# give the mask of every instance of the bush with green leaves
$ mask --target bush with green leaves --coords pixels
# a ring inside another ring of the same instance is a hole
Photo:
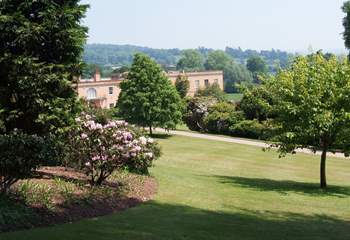
[[[243,89],[244,94],[242,99],[238,106],[239,109],[244,112],[245,118],[249,120],[253,120],[256,119],[260,121],[264,121],[268,118],[273,116],[272,95],[268,90],[265,85],[259,85],[253,87],[249,89]]]
[[[41,137],[34,135],[29,135],[22,133],[18,132],[14,132],[7,135],[0,135],[0,193],[4,193],[8,192],[9,188],[15,183],[19,180],[25,178],[30,177],[33,172],[43,163],[45,154],[43,152],[45,144],[45,140]]]
[[[266,131],[266,127],[261,123],[257,120],[253,120],[244,120],[233,125],[230,128],[231,135],[239,137],[249,138],[256,139],[264,139],[264,131]]]
[[[239,122],[244,119],[242,113],[235,110],[235,106],[231,103],[227,102],[220,102],[210,107],[209,108],[208,114],[204,119],[204,123],[208,132],[215,133],[226,134],[230,134],[230,126],[231,126]]]
[[[219,101],[225,101],[226,99],[226,95],[225,93],[220,87],[217,83],[214,83],[202,89],[199,89],[195,95],[197,97],[213,97],[217,99]]]
[[[178,92],[181,98],[185,98],[187,95],[190,87],[190,83],[187,76],[185,75],[180,75],[176,78],[175,85],[176,89]]]

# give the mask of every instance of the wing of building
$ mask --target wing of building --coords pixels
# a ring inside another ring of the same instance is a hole
[[[110,78],[101,78],[100,72],[97,71],[92,79],[80,79],[77,85],[77,90],[79,97],[85,99],[91,104],[97,107],[109,109],[114,107],[118,99],[121,90],[119,86],[121,82],[127,80],[123,74],[115,75]],[[194,96],[197,91],[206,87],[213,84],[218,84],[222,90],[224,89],[223,72],[221,71],[205,71],[203,72],[170,72],[166,73],[167,76],[172,83],[175,84],[176,79],[180,76],[184,75],[188,78],[190,85],[188,96]]]

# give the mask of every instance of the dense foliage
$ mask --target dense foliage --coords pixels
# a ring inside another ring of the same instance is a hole
[[[76,94],[72,86],[75,77],[79,75],[80,67],[80,60],[86,36],[87,29],[79,24],[88,6],[79,4],[78,0],[51,1],[47,0],[30,1],[10,0],[2,0],[0,4],[0,97],[0,109],[4,110],[0,116],[8,133],[16,128],[28,133],[44,134],[55,131],[70,124],[74,118],[74,113],[78,111]]]
[[[152,127],[163,127],[168,129],[175,128],[178,123],[180,123],[182,114],[182,101],[176,89],[162,71],[161,67],[147,56],[142,54],[136,54],[128,76],[128,80],[124,81],[120,84],[121,90],[119,97],[117,106],[122,117],[129,122],[143,127],[148,126],[152,134]]]
[[[176,90],[177,90],[181,98],[185,98],[187,95],[190,87],[190,83],[187,76],[185,75],[179,75],[176,80],[175,83]]]
[[[159,157],[160,151],[156,143],[154,143],[153,139],[138,135],[130,128],[126,122],[122,121],[110,121],[105,124],[101,124],[95,121],[94,117],[86,114],[81,117],[76,119],[77,123],[77,127],[73,129],[70,135],[70,160],[76,161],[75,165],[84,170],[86,174],[90,177],[90,183],[93,185],[100,185],[116,170],[128,169],[140,173],[148,173],[148,167],[152,166],[153,160]]]
[[[89,44],[85,46],[84,61],[89,64],[96,64],[102,67],[115,66],[131,65],[135,53],[143,53],[152,57],[157,63],[162,65],[167,69],[177,65],[179,59],[183,57],[185,50],[175,49],[154,49],[145,47],[141,47],[129,45],[119,45],[97,44]],[[290,61],[295,55],[279,50],[269,50],[257,51],[249,49],[245,50],[227,47],[224,51],[234,59],[238,66],[245,65],[248,58],[252,56],[261,56],[267,63],[269,72],[275,72],[280,68],[286,68],[289,64]],[[206,59],[209,54],[216,50],[201,47],[196,50]]]
[[[273,97],[274,109],[276,116],[275,120],[280,127],[280,131],[277,139],[280,144],[278,144],[281,153],[293,152],[298,148],[310,148],[315,151],[319,149],[322,153],[320,175],[322,188],[327,187],[326,176],[326,160],[327,152],[336,150],[341,151],[348,155],[350,151],[350,137],[349,133],[350,123],[350,65],[347,59],[340,61],[333,57],[328,60],[321,54],[316,54],[306,57],[299,57],[289,69],[281,72],[267,82],[270,92]]]
[[[260,83],[260,75],[266,74],[268,70],[267,65],[264,59],[259,56],[251,56],[247,61],[246,65],[248,70],[253,74],[254,80],[256,83]]]
[[[183,117],[183,120],[189,128],[190,130],[197,131],[204,131],[206,130],[206,126],[204,120],[207,117],[209,110],[210,107],[215,105],[218,101],[216,98],[210,96],[208,97],[195,97],[189,100],[187,104],[187,107],[185,113]]]
[[[261,57],[266,62],[268,67],[268,71],[271,73],[276,73],[280,68],[284,69],[289,66],[291,60],[296,56],[292,54],[284,51],[282,51],[273,49],[271,50],[265,50],[259,51],[247,49],[248,50],[243,50],[240,48],[235,49],[233,48],[227,47],[225,51],[227,53],[232,57],[239,63],[242,64],[246,64],[247,60],[252,57],[257,56]]]
[[[17,132],[12,132],[14,133],[4,135],[0,135],[0,193],[6,193],[10,187],[19,180],[23,178],[29,177],[44,160],[44,156],[45,142],[43,138],[35,135],[28,135],[23,133]]]
[[[208,114],[204,119],[204,123],[206,127],[205,127],[207,131],[213,133],[226,134],[230,134],[230,127],[243,120],[243,115],[239,112],[235,111],[235,107],[233,104],[226,102],[220,102],[208,108]]]
[[[186,72],[193,71],[200,71],[204,70],[204,58],[199,51],[195,50],[186,50],[184,51],[183,52],[183,56],[179,60],[177,64],[177,70],[184,71],[188,71]]]
[[[247,88],[243,90],[244,94],[242,99],[239,104],[238,108],[244,113],[246,119],[251,120],[256,119],[261,122],[266,120],[268,118],[273,116],[272,99],[271,93],[268,90],[265,85],[261,84],[263,85],[258,85],[251,88]]]
[[[260,121],[257,119],[250,120],[246,118],[245,113],[239,110],[233,103],[226,101],[220,101],[213,96],[199,96],[188,100],[187,109],[184,115],[184,121],[190,130],[212,133],[223,134],[232,136],[259,139],[269,139],[274,135],[275,129],[270,120]]]
[[[237,90],[235,85],[242,84],[246,84],[246,85],[251,83],[253,79],[251,73],[242,65],[235,63],[232,57],[223,51],[219,50],[212,52],[208,54],[207,59],[205,65],[206,70],[219,70],[223,71],[224,76],[225,92],[233,92]]]
[[[222,91],[220,87],[217,83],[214,83],[202,89],[199,89],[195,95],[197,97],[210,97],[210,96],[215,98],[219,101],[223,101],[226,99],[226,95],[225,92]]]
[[[145,47],[141,47],[129,45],[123,45],[101,44],[86,44],[85,47],[84,56],[83,58],[84,62],[91,64],[96,64],[100,66],[111,65],[117,65],[121,66],[126,65],[131,65],[133,61],[135,53],[143,53],[147,55],[156,60],[158,64],[165,65],[176,65],[177,61],[181,58],[182,51],[178,49],[154,49]]]

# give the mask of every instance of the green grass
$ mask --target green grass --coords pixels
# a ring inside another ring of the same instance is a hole
[[[153,201],[121,213],[53,227],[0,235],[0,240],[41,240],[51,239],[90,240],[101,239],[105,240],[128,239],[132,240],[149,239],[153,240],[176,239],[196,239],[200,240],[215,239],[267,239],[271,240],[290,239],[350,239],[350,161],[342,159],[328,159],[328,178],[330,186],[326,192],[318,189],[318,179],[319,157],[303,154],[279,159],[275,151],[265,152],[255,147],[176,136],[160,140],[165,155],[157,162],[151,173],[159,180],[159,190]]]
[[[238,102],[242,100],[243,96],[243,94],[239,93],[231,93],[229,94],[230,93],[226,94],[226,96],[227,100],[232,101]]]

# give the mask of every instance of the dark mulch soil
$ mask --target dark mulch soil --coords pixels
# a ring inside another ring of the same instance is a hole
[[[40,200],[26,201],[29,197],[19,194],[22,185],[28,183],[28,180],[21,181],[14,186],[13,195],[10,201],[15,201],[16,206],[24,207],[34,215],[28,217],[33,219],[25,225],[21,224],[17,225],[13,223],[16,219],[10,224],[0,224],[0,232],[11,231],[27,228],[31,228],[72,222],[87,218],[102,216],[110,214],[134,207],[151,199],[156,192],[157,188],[157,183],[154,178],[150,177],[124,173],[116,174],[112,177],[101,187],[95,187],[93,188],[89,186],[87,177],[83,174],[72,169],[68,169],[60,167],[45,167],[38,170],[38,177],[29,180],[32,185],[39,186],[46,186],[42,189],[50,189],[49,208],[43,204]],[[62,182],[70,187],[69,198],[62,189],[62,185],[57,183],[57,181]],[[37,192],[29,192],[28,196],[34,196]]]

